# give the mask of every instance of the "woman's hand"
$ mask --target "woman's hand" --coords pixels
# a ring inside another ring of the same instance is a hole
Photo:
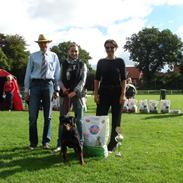
[[[29,102],[30,98],[30,96],[29,92],[25,92],[24,95],[25,101],[28,102]]]
[[[69,93],[69,89],[64,88],[63,91],[64,96],[67,96]]]
[[[59,96],[59,92],[58,91],[54,91],[53,95],[52,100],[55,99],[57,99]]]
[[[122,106],[123,106],[126,100],[125,94],[124,96],[123,93],[120,97],[120,101],[119,101]]]
[[[74,97],[75,95],[76,97],[76,92],[74,91],[68,94],[69,99],[70,98]]]
[[[94,95],[94,100],[96,104],[99,104],[99,95],[97,94]]]

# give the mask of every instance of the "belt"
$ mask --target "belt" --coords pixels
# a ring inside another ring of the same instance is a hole
[[[53,81],[53,79],[33,79],[30,81],[35,82],[46,82]]]
[[[107,88],[105,89],[110,88],[108,89],[117,88],[121,88],[121,86],[119,85],[101,85],[100,88]]]

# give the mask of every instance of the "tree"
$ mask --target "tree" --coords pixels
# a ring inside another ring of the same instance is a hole
[[[29,53],[30,52],[26,51],[26,43],[22,37],[18,35],[5,35],[4,38],[3,43],[1,48],[3,52],[7,59],[7,63],[8,67],[7,70],[11,72],[13,75],[17,77],[18,80],[22,85],[23,81],[27,62]]]
[[[94,89],[94,80],[96,71],[92,70],[90,70],[87,74],[86,86],[87,90],[89,90],[93,91]]]
[[[10,68],[9,63],[8,65],[8,60],[6,56],[0,47],[0,68],[2,68],[6,70],[9,70]]]
[[[154,83],[155,81],[156,83],[156,89],[166,88],[167,89],[172,89],[172,88],[176,90],[177,89],[183,89],[182,82],[183,82],[183,78],[180,73],[172,72],[166,72],[168,73],[163,73],[156,75],[156,81],[154,79]]]
[[[6,37],[4,34],[0,33],[0,48],[4,47],[5,43],[5,39]]]
[[[67,57],[67,49],[70,42],[62,42],[64,43],[59,43],[58,46],[53,46],[51,49],[51,51],[55,52],[58,56],[60,62],[62,62],[63,59],[64,61]]]
[[[166,64],[170,67],[172,67],[172,65],[179,64],[183,62],[183,56],[181,51],[183,46],[183,44],[180,38],[179,38],[169,30],[168,29],[161,31],[160,32],[157,28],[151,27],[153,28],[145,28],[137,34],[133,34],[132,36],[127,38],[126,44],[124,45],[124,49],[130,53],[130,59],[135,62],[136,67],[143,72],[144,81],[146,85],[146,86],[151,85],[151,82],[156,72],[160,71]]]

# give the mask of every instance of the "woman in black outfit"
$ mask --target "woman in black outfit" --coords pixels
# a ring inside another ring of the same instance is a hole
[[[126,69],[125,65],[124,60],[115,56],[115,51],[117,50],[118,46],[116,42],[117,41],[111,40],[110,39],[105,41],[104,45],[107,55],[107,57],[99,60],[97,64],[96,77],[95,75],[94,86],[94,99],[97,105],[96,114],[98,116],[104,115],[108,115],[109,109],[111,106],[112,114],[112,125],[111,136],[110,141],[108,145],[108,151],[114,151],[116,147],[117,142],[115,140],[116,135],[117,137],[116,126],[120,126],[121,120],[121,111],[122,105],[123,105],[126,98],[125,99],[126,77]]]

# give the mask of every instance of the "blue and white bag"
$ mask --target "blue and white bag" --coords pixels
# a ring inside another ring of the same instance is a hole
[[[109,133],[109,117],[107,116],[85,116],[83,120],[83,127],[82,125],[84,140],[84,144],[83,149],[86,154],[90,156],[108,157],[106,156],[108,156],[107,141],[108,143]]]

